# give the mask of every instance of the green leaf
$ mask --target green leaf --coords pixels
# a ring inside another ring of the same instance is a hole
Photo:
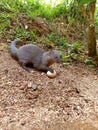
[[[73,53],[71,53],[71,58],[76,59],[77,58],[77,54]]]
[[[9,47],[10,46],[5,45],[1,47],[4,49],[8,49]]]
[[[65,59],[69,58],[69,56],[65,55],[62,57]]]
[[[71,63],[67,62],[64,62],[63,65],[65,66],[67,66]]]
[[[88,59],[90,58],[86,59],[85,59],[84,63],[90,65],[94,64],[93,63],[92,59]]]
[[[87,4],[96,0],[78,0],[78,3],[81,4]]]

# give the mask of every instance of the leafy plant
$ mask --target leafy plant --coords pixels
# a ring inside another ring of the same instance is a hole
[[[78,41],[74,43],[75,44],[70,45],[71,51],[78,52],[78,51],[81,47],[80,43]]]
[[[48,35],[48,39],[53,42],[55,42],[56,45],[63,47],[68,47],[69,44],[68,43],[66,39],[66,37],[62,36],[61,36],[55,33],[52,33]]]
[[[63,65],[65,66],[67,66],[71,63],[67,62],[64,62]]]
[[[78,3],[81,4],[85,4],[95,1],[93,0],[78,0]]]
[[[89,58],[85,59],[84,63],[88,65],[92,65],[93,64],[93,60]]]
[[[75,53],[71,53],[70,56],[72,59],[77,59],[77,54]]]
[[[8,49],[9,47],[10,46],[5,45],[1,47],[4,49]]]

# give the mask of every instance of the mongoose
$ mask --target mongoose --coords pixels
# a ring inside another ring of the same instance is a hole
[[[16,44],[20,41],[19,39],[15,39],[15,40],[11,42],[11,52],[12,56],[16,57],[23,68],[29,72],[30,72],[29,68],[26,65],[30,63],[34,65],[32,66],[38,70],[45,71],[45,72],[49,71],[53,72],[54,71],[50,68],[48,67],[51,65],[56,62],[56,63],[60,63],[61,61],[61,57],[59,53],[60,52],[55,51],[57,50],[53,50],[45,51],[43,50],[39,47],[37,45],[31,44],[24,45],[19,48],[20,49],[16,48]]]

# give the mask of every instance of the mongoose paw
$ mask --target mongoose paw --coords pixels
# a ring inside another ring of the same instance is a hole
[[[27,66],[22,66],[23,69],[30,73],[31,73],[31,72],[30,68],[26,67]]]

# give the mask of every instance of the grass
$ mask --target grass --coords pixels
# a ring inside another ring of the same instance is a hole
[[[21,36],[22,34],[21,32],[23,31],[23,35],[26,36],[24,35],[28,35],[31,33],[27,32],[24,32],[28,30],[26,30],[22,28],[18,30],[19,25],[18,21],[18,17],[23,14],[25,14],[28,16],[26,17],[36,18],[38,16],[46,18],[47,20],[51,20],[51,21],[56,18],[62,16],[66,17],[67,18],[66,16],[68,16],[68,17],[70,24],[73,20],[74,23],[75,21],[73,18],[74,12],[71,19],[69,15],[68,15],[68,11],[72,8],[69,6],[68,5],[66,1],[65,4],[61,4],[63,3],[56,5],[58,6],[52,7],[52,5],[50,4],[42,4],[37,0],[25,0],[25,2],[22,2],[22,0],[14,0],[16,1],[10,0],[11,1],[7,0],[1,0],[0,3],[0,36],[1,38],[3,33],[3,36],[6,32],[11,26],[11,19],[15,20],[17,24],[16,32],[14,32],[15,37]],[[98,25],[98,10],[96,7],[95,20],[96,25]],[[64,44],[66,44],[66,40],[65,42],[63,38],[62,37],[62,42],[63,40]],[[61,43],[61,38],[59,42]],[[78,15],[78,12],[77,13]]]
[[[1,0],[0,5],[2,8],[3,9],[8,12],[16,14],[19,13],[25,13],[30,17],[34,17],[32,18],[39,16],[45,17],[49,19],[54,18],[60,15],[65,14],[65,13],[67,9],[66,5],[62,4],[56,5],[58,6],[52,7],[52,5],[50,4],[41,4],[39,1],[35,0],[30,1],[32,0],[25,0],[25,2],[23,2],[20,0],[14,0],[16,1],[10,0],[11,1],[7,0]]]
[[[30,16],[31,20],[33,18],[39,17],[43,17],[47,19],[48,20],[52,20],[56,18],[56,17],[60,17],[60,15],[65,15],[66,10],[67,12],[67,7],[62,4],[58,5],[53,8],[52,5],[48,4],[49,5],[45,4],[41,4],[38,0],[25,0],[25,2],[22,2],[22,0],[14,0],[16,1],[10,0],[11,1],[7,0],[1,0],[0,3],[0,37],[1,39],[3,35],[6,38],[8,38],[10,34],[12,38],[12,34],[14,38],[19,37],[25,37],[29,38],[27,37],[35,38],[36,36],[36,32],[33,31],[35,30],[29,30],[29,31],[24,27],[20,27],[19,17],[20,17],[25,14],[29,19]],[[15,25],[13,25],[12,26],[12,21],[13,23],[14,24],[15,22]]]

